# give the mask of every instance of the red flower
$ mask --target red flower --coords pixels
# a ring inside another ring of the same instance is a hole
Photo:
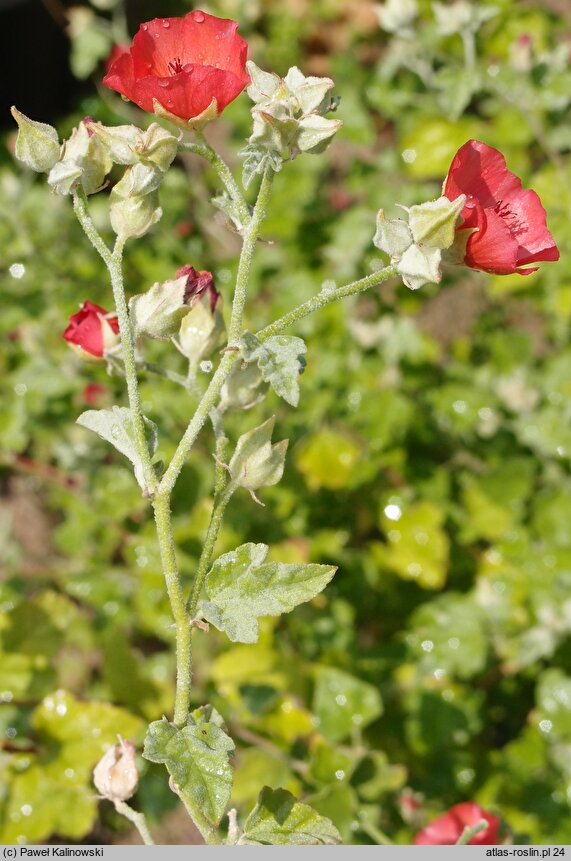
[[[220,294],[215,287],[212,273],[207,271],[197,271],[189,264],[187,264],[176,271],[176,278],[186,277],[187,278],[183,300],[185,305],[193,305],[203,297],[208,292],[211,311],[214,311]]]
[[[141,25],[130,48],[119,55],[103,79],[103,83],[130,99],[146,111],[156,112],[156,103],[166,112],[187,122],[198,117],[210,108],[209,115],[219,113],[239,95],[249,81],[245,68],[247,44],[237,33],[238,24],[231,20],[223,19],[195,10],[180,18],[158,18]]]
[[[94,303],[86,301],[81,306],[80,311],[70,317],[70,322],[63,335],[66,341],[81,351],[97,358],[103,358],[104,353],[119,342],[119,326],[117,316],[109,315],[107,311]]]
[[[451,202],[464,193],[468,198],[461,214],[463,221],[457,230],[458,238],[462,238],[463,231],[472,230],[471,235],[463,234],[466,241],[464,262],[468,267],[497,274],[529,274],[539,267],[521,269],[521,267],[534,262],[559,260],[559,252],[553,238],[546,225],[546,213],[535,191],[523,189],[520,179],[508,170],[504,156],[497,150],[479,141],[470,140],[455,154],[442,192]]]
[[[106,395],[108,390],[104,385],[97,383],[89,383],[84,388],[82,394],[82,400],[91,406],[96,406],[101,402],[102,398]]]
[[[469,845],[497,845],[498,838],[499,819],[486,812],[477,804],[473,802],[466,802],[454,806],[448,812],[434,820],[417,835],[413,841],[414,845],[455,845],[461,836],[465,827],[475,826],[482,818],[488,822],[488,827],[476,835],[469,841]]]

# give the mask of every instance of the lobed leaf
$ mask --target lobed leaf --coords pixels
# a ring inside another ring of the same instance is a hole
[[[298,802],[291,793],[283,789],[274,790],[266,786],[261,791],[256,806],[247,818],[244,831],[238,843],[249,845],[334,845],[342,842],[339,833],[331,821],[319,814],[309,805]]]
[[[263,564],[268,552],[268,545],[248,543],[220,557],[213,565],[206,581],[207,600],[201,604],[201,614],[234,642],[252,643],[258,640],[258,618],[262,616],[277,616],[291,611],[299,604],[309,601],[322,591],[332,578],[337,568],[333,566],[314,564],[289,564],[277,562]]]
[[[257,362],[264,381],[269,382],[276,393],[292,406],[296,407],[299,402],[299,374],[303,372],[306,363],[304,356],[307,349],[303,340],[297,336],[279,335],[271,337],[262,343],[251,332],[245,332],[242,339],[242,354],[247,362]]]

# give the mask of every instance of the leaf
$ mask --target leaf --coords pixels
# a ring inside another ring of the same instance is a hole
[[[342,842],[339,833],[330,820],[320,815],[308,805],[298,802],[291,793],[283,789],[274,790],[266,786],[261,791],[257,804],[248,817],[243,834],[238,842],[243,845],[334,845]]]
[[[121,453],[127,457],[134,465],[136,480],[144,491],[145,487],[142,462],[137,451],[134,428],[130,408],[114,406],[110,409],[88,410],[81,414],[77,420],[78,424],[97,433],[100,437],[109,442]],[[144,417],[149,452],[151,457],[155,454],[158,444],[158,434],[156,425]]]
[[[219,715],[212,712],[210,721],[208,709],[204,707],[193,712],[189,717],[187,725],[180,730],[164,718],[150,724],[145,741],[143,756],[152,762],[164,763],[176,786],[178,794],[190,810],[198,809],[214,826],[220,822],[230,798],[232,783],[232,772],[229,762],[229,753],[234,750],[235,744],[219,725]]]
[[[215,561],[207,578],[206,589],[208,600],[201,605],[201,611],[204,617],[227,635],[234,642],[252,643],[258,640],[258,616],[276,616],[293,610],[297,605],[310,600],[325,588],[337,570],[335,566],[315,564],[289,564],[277,562],[263,564],[268,552],[268,545],[247,543],[230,553],[225,554]]]
[[[295,336],[279,335],[271,337],[262,343],[251,332],[245,332],[242,339],[242,351],[244,358],[247,362],[256,361],[261,372],[263,380],[270,383],[276,393],[292,406],[296,407],[299,402],[299,388],[298,375],[303,372],[306,363],[304,357],[307,350],[305,343],[301,338]]]

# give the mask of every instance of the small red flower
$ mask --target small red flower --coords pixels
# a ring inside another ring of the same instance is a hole
[[[201,299],[208,291],[211,311],[214,311],[220,295],[215,286],[212,273],[208,271],[197,271],[189,264],[187,264],[176,271],[176,278],[187,277],[184,295],[184,304],[191,306]]]
[[[109,390],[104,385],[97,383],[89,383],[83,388],[82,397],[83,402],[91,406],[97,406],[105,396]]]
[[[101,307],[86,300],[81,306],[80,311],[70,317],[70,322],[63,334],[64,339],[74,347],[97,358],[103,358],[105,351],[116,345],[119,341],[119,325],[117,317],[109,314]]]
[[[247,44],[237,33],[238,24],[231,20],[218,18],[195,9],[182,18],[158,18],[141,25],[129,49],[120,53],[103,79],[103,83],[130,99],[146,111],[155,112],[155,101],[168,113],[185,121],[195,119],[209,108],[218,114],[239,95],[249,81],[245,66],[247,55]]]
[[[487,812],[474,802],[466,802],[454,806],[446,813],[436,819],[423,829],[415,838],[413,842],[414,845],[455,845],[461,836],[465,827],[475,826],[482,819],[488,821],[488,827],[476,835],[469,841],[469,845],[497,845],[500,820]]]
[[[496,149],[476,140],[470,140],[456,153],[444,184],[443,195],[452,201],[465,193],[467,200],[461,214],[463,221],[457,231],[458,239],[462,238],[462,231],[474,231],[467,237],[464,263],[471,268],[497,274],[529,274],[539,268],[520,268],[534,262],[559,260],[559,252],[553,238],[546,225],[546,213],[536,192],[522,188],[521,180],[508,170],[504,156]]]

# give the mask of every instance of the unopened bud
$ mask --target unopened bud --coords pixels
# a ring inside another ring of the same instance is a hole
[[[240,436],[228,467],[233,483],[237,486],[246,488],[255,500],[259,502],[254,493],[255,489],[274,485],[279,482],[283,474],[288,441],[284,440],[272,446],[271,439],[276,417],[272,417],[260,426]]]
[[[93,773],[93,781],[96,788],[102,797],[114,802],[127,800],[136,792],[138,784],[138,773],[136,763],[134,745],[120,738],[119,743],[108,749],[95,767]]]
[[[380,26],[387,32],[396,34],[401,37],[406,38],[411,38],[414,34],[413,25],[419,10],[417,0],[387,0],[383,5],[376,5],[376,10]]]
[[[17,124],[19,129],[15,147],[15,153],[16,157],[34,171],[41,172],[48,172],[59,159],[61,147],[56,129],[47,124],[31,120],[13,106],[11,112]]]
[[[111,225],[115,233],[120,237],[124,239],[131,237],[135,238],[143,236],[162,217],[162,210],[159,205],[158,191],[147,195],[123,198],[114,196],[112,191],[111,195],[110,216]]]
[[[219,302],[213,311],[208,297],[204,296],[192,308],[182,321],[179,334],[179,345],[182,352],[195,367],[201,360],[208,357],[222,341],[225,330],[225,326]]]
[[[182,319],[188,314],[190,307],[185,298],[185,278],[179,278],[175,280],[168,280],[162,283],[156,283],[146,292],[132,297],[129,303],[129,307],[134,331],[136,336],[144,335],[159,340],[168,340],[178,332]]]
[[[264,382],[260,368],[256,362],[248,362],[250,363],[237,365],[226,380],[221,391],[219,409],[224,412],[230,409],[246,410],[254,406],[264,399],[269,388],[269,383]]]
[[[48,183],[60,194],[71,194],[80,183],[86,194],[92,194],[100,190],[103,186],[107,175],[112,167],[112,161],[106,148],[96,136],[87,128],[91,118],[87,118],[74,129],[70,138],[65,142],[62,157],[52,168],[48,177]]]

